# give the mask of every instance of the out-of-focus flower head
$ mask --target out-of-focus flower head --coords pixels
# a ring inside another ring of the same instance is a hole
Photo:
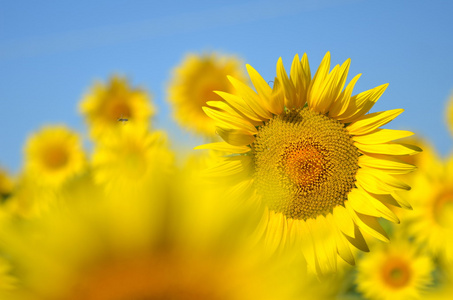
[[[347,86],[346,81],[350,63],[350,59],[330,70],[330,53],[327,53],[312,78],[306,54],[300,59],[296,54],[288,77],[280,58],[277,64],[277,75],[272,89],[254,68],[246,66],[256,92],[239,79],[228,76],[236,92],[216,92],[225,101],[211,101],[203,109],[216,123],[218,133],[224,141],[199,147],[229,152],[223,161],[208,171],[214,176],[236,176],[240,182],[232,189],[241,190],[254,189],[250,201],[262,207],[262,219],[257,232],[262,235],[265,244],[272,250],[291,244],[301,248],[309,265],[318,273],[326,273],[336,269],[337,254],[351,264],[355,263],[350,247],[351,244],[363,251],[369,250],[361,232],[365,232],[383,241],[389,239],[377,220],[381,217],[399,224],[399,219],[388,206],[392,204],[402,205],[391,195],[394,191],[411,189],[408,185],[393,176],[414,171],[414,166],[399,160],[397,156],[413,155],[421,150],[417,147],[392,141],[409,136],[413,132],[380,128],[402,113],[403,109],[397,109],[366,114],[386,89],[387,83],[352,97],[352,90],[360,75],[355,76]]]
[[[154,115],[155,110],[151,102],[149,94],[145,90],[138,88],[132,88],[125,77],[113,76],[108,83],[104,84],[99,82],[96,82],[82,100],[80,104],[80,111],[84,116],[89,126],[89,130],[93,138],[97,139],[101,138],[103,134],[115,129],[125,123],[133,123],[138,126],[149,128],[150,117]]]
[[[390,244],[381,244],[370,253],[362,256],[357,265],[357,276],[355,282],[359,291],[368,299],[401,299],[416,299],[421,298],[433,279],[431,273],[434,269],[434,265],[429,255],[425,253],[418,251],[416,245],[405,240],[400,237],[395,237]]]
[[[225,91],[230,93],[234,93],[233,87],[227,79],[227,75],[230,75],[241,80],[246,81],[246,76],[244,70],[242,69],[240,60],[232,56],[226,56],[213,53],[200,55],[194,54],[188,55],[180,65],[174,69],[171,81],[168,88],[168,98],[173,110],[175,119],[180,125],[188,130],[211,139],[215,137],[215,126],[213,120],[203,112],[202,107],[209,101],[217,101],[222,100],[214,91]]]
[[[443,161],[434,152],[433,155],[426,155],[422,157],[424,167],[419,170],[414,174],[412,183],[413,189],[407,194],[407,198],[413,205],[414,210],[408,216],[408,228],[409,232],[419,244],[427,248],[435,257],[439,257],[453,262],[453,155]]]
[[[20,283],[17,289],[10,292],[7,299],[13,300],[84,299],[89,300],[148,299],[298,299],[303,295],[312,300],[328,292],[324,289],[317,292],[312,280],[304,276],[304,264],[298,265],[282,256],[268,261],[260,253],[259,248],[244,248],[242,241],[244,226],[239,226],[242,220],[237,218],[228,202],[212,189],[202,188],[197,178],[184,176],[186,172],[193,174],[195,170],[186,170],[180,174],[163,181],[148,181],[150,186],[145,197],[135,198],[131,196],[120,201],[113,201],[108,197],[98,200],[88,193],[85,201],[73,201],[66,209],[50,211],[45,218],[7,223],[0,231],[4,252],[9,258]],[[204,224],[204,230],[199,232],[200,224]]]
[[[93,155],[92,164],[94,171],[94,177],[97,183],[103,184],[115,188],[123,188],[149,185],[149,181],[156,180],[156,176],[162,176],[170,173],[172,170],[174,154],[169,150],[165,132],[158,131],[150,132],[146,128],[130,123],[120,127],[117,130],[105,135],[101,142],[96,143]]]
[[[72,178],[84,172],[86,167],[86,159],[78,133],[74,132],[65,126],[60,125],[58,126],[47,126],[32,135],[28,140],[25,146],[24,173],[23,175],[34,182],[34,184],[57,187]]]

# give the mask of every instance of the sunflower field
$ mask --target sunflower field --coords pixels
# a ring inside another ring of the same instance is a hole
[[[295,55],[291,66],[285,68],[281,59],[277,60],[275,79],[267,82],[255,68],[247,64],[244,69],[237,57],[215,54],[190,54],[173,71],[168,87],[168,101],[172,105],[175,120],[189,132],[207,141],[186,154],[174,149],[165,131],[154,129],[152,120],[157,113],[151,95],[145,89],[133,86],[126,77],[115,75],[88,88],[79,103],[79,113],[86,123],[87,133],[76,132],[63,124],[43,126],[29,136],[24,145],[23,169],[14,177],[3,169],[0,174],[1,212],[0,223],[0,299],[94,299],[98,300],[183,299],[445,299],[453,292],[453,160],[440,159],[434,148],[411,131],[382,128],[404,111],[398,108],[369,113],[387,87],[387,83],[365,91],[355,91],[354,87],[361,74],[347,80],[351,59],[331,68],[329,51],[317,68],[310,66],[307,54]],[[453,125],[452,100],[448,111],[449,125]],[[90,152],[84,149],[83,135],[92,146]]]
[[[1,1],[0,14],[0,300],[386,300],[453,299],[453,55],[452,22],[453,3],[444,0],[420,1],[303,0],[153,1],[134,0],[26,1]]]

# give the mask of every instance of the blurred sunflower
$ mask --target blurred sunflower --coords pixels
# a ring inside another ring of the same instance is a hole
[[[147,128],[149,124],[149,118],[154,115],[155,110],[151,103],[150,98],[147,92],[138,88],[131,88],[126,78],[117,76],[113,76],[107,84],[96,82],[88,93],[84,97],[79,105],[80,112],[84,115],[89,127],[92,137],[98,138],[105,133],[120,126],[122,122],[118,120],[123,120]]]
[[[200,135],[207,137],[211,139],[215,137],[215,129],[214,122],[203,112],[202,108],[208,101],[223,100],[213,91],[220,90],[231,93],[235,91],[226,76],[230,75],[243,81],[247,80],[245,73],[240,67],[241,63],[238,59],[232,56],[221,56],[216,54],[200,55],[191,54],[186,57],[180,66],[175,68],[168,89],[169,93],[168,98],[173,107],[174,117],[179,123],[183,127]]]
[[[443,161],[434,153],[430,155],[422,155],[420,162],[424,167],[414,174],[412,181],[413,188],[407,195],[407,199],[413,204],[414,210],[408,217],[408,228],[409,232],[416,240],[421,245],[427,247],[432,254],[437,257],[446,258],[453,263],[453,156],[450,156],[447,160]]]
[[[381,216],[398,224],[398,217],[389,209],[388,204],[404,205],[390,195],[397,190],[410,190],[409,186],[392,175],[410,173],[415,167],[394,157],[409,155],[422,151],[417,147],[391,141],[412,135],[412,132],[379,128],[392,120],[404,110],[398,109],[366,114],[386,89],[387,83],[351,97],[353,88],[360,75],[355,76],[345,88],[350,60],[330,71],[330,54],[326,53],[313,79],[305,53],[301,60],[296,54],[288,77],[280,58],[277,64],[277,74],[273,88],[248,64],[247,69],[257,93],[235,77],[228,77],[236,91],[236,95],[221,91],[215,92],[226,101],[211,101],[202,109],[216,122],[218,134],[226,141],[196,147],[226,151],[230,153],[221,163],[207,171],[207,176],[234,176],[238,181],[237,190],[254,190],[255,196],[250,199],[263,207],[262,220],[258,230],[270,250],[276,250],[285,244],[297,244],[302,250],[309,265],[317,272],[324,273],[336,269],[337,253],[346,261],[353,265],[354,259],[350,249],[350,243],[364,251],[369,251],[361,232],[366,232],[383,241],[388,241],[388,237],[377,221]]]
[[[171,170],[173,162],[173,153],[168,149],[166,134],[160,131],[150,132],[145,128],[131,123],[118,128],[118,131],[106,134],[102,141],[95,144],[92,162],[96,182],[107,185],[111,187],[128,187],[146,184],[157,174],[168,174]]]
[[[441,300],[450,299],[453,294],[453,261],[446,262],[448,261],[440,260],[438,266],[439,264],[439,270],[435,274],[439,278],[435,278],[436,280],[435,285],[423,299],[436,300]]]
[[[31,136],[28,140],[25,146],[24,175],[37,184],[56,187],[73,177],[82,173],[86,167],[86,158],[78,134],[64,126],[47,126]]]
[[[381,245],[371,253],[364,256],[358,261],[356,282],[358,290],[368,299],[418,299],[431,283],[432,279],[431,273],[435,267],[430,258],[427,254],[418,253],[414,245],[399,238],[397,238],[389,244]]]
[[[304,277],[298,275],[300,270],[289,271],[286,267],[292,267],[292,263],[286,263],[284,258],[268,261],[262,260],[258,249],[243,251],[240,230],[229,231],[233,228],[242,228],[234,224],[241,221],[236,219],[225,206],[226,201],[220,201],[220,195],[215,196],[220,202],[214,206],[211,201],[214,195],[198,186],[191,178],[180,176],[164,182],[150,181],[147,197],[112,203],[109,198],[95,199],[88,193],[83,201],[74,202],[65,210],[53,210],[44,218],[25,221],[20,224],[13,222],[1,228],[0,234],[6,253],[15,269],[20,283],[6,298],[12,300],[89,299],[102,300],[133,299],[299,299],[302,292],[311,297],[317,297],[303,291]],[[191,214],[191,211],[181,211],[187,203],[197,203],[198,208],[196,218],[178,218],[182,214]],[[197,223],[205,225],[203,233],[191,230]],[[219,226],[208,226],[206,220],[216,219]],[[205,204],[216,208],[212,210],[203,208]]]

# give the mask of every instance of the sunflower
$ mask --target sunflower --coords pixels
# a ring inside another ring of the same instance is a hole
[[[215,90],[222,90],[232,93],[234,89],[227,79],[227,75],[233,76],[241,80],[245,80],[245,74],[240,65],[240,61],[236,58],[232,56],[221,56],[216,54],[202,55],[191,54],[186,57],[181,65],[175,68],[168,88],[169,94],[168,98],[174,110],[174,117],[179,123],[183,127],[200,135],[205,136],[211,139],[215,137],[215,129],[214,122],[203,112],[202,107],[209,101],[221,100],[221,97],[214,93]]]
[[[88,299],[104,300],[127,299],[300,299],[294,293],[303,292],[304,277],[299,277],[300,270],[288,271],[292,264],[279,260],[265,261],[258,251],[245,251],[242,247],[240,231],[223,231],[237,222],[236,217],[225,210],[227,201],[220,201],[213,210],[203,208],[204,204],[213,207],[211,199],[215,195],[204,189],[200,189],[198,183],[185,175],[162,182],[150,181],[146,196],[138,199],[131,197],[121,202],[111,202],[109,197],[95,198],[88,190],[83,200],[70,202],[67,210],[53,210],[43,218],[19,223],[13,222],[1,227],[0,236],[5,247],[1,250],[6,254],[17,273],[20,284],[6,299],[38,300],[59,299]],[[189,204],[197,203],[197,215],[190,217],[193,211],[183,209]],[[205,223],[203,234],[193,229]],[[215,228],[206,225],[210,219],[217,221]]]
[[[117,131],[105,135],[102,142],[96,143],[94,151],[92,163],[94,171],[95,182],[116,188],[145,185],[155,177],[157,170],[161,175],[170,173],[173,162],[173,155],[168,148],[166,134],[160,131],[150,132],[145,128],[132,123],[119,127]]]
[[[412,181],[413,189],[407,195],[408,200],[413,204],[414,210],[408,217],[408,222],[407,226],[410,234],[422,245],[425,245],[435,257],[445,258],[453,263],[453,159],[453,155],[444,161],[439,158],[434,152],[430,155],[421,155],[420,165],[425,166],[413,175]]]
[[[79,106],[80,112],[84,115],[89,126],[92,137],[98,138],[103,134],[116,128],[124,123],[134,123],[139,126],[148,127],[149,123],[149,118],[154,115],[155,110],[150,101],[150,97],[146,91],[138,88],[131,88],[126,78],[117,76],[113,76],[107,84],[96,82],[89,92],[84,97]]]
[[[381,245],[371,253],[362,257],[358,263],[356,280],[357,288],[368,299],[416,299],[420,297],[430,284],[432,280],[431,272],[434,270],[434,265],[428,255],[417,251],[415,245],[401,239],[397,238],[389,244]]]
[[[325,273],[336,269],[336,253],[351,264],[355,263],[350,248],[350,244],[365,252],[369,250],[361,232],[366,232],[383,241],[388,241],[388,237],[378,222],[380,217],[399,223],[398,217],[389,209],[389,204],[403,206],[407,203],[391,197],[394,191],[411,189],[392,175],[410,173],[415,167],[394,157],[414,154],[422,150],[416,147],[392,141],[412,135],[409,131],[385,129],[380,128],[402,113],[401,109],[366,114],[386,89],[387,83],[351,97],[352,90],[360,75],[355,76],[345,88],[350,60],[330,71],[330,54],[327,53],[312,79],[306,54],[300,59],[296,54],[288,77],[280,58],[277,64],[277,74],[272,89],[255,69],[247,64],[247,69],[256,92],[234,77],[228,77],[235,89],[236,95],[221,91],[215,92],[226,101],[211,101],[202,109],[217,123],[216,131],[224,141],[196,147],[226,151],[230,153],[222,162],[206,171],[207,176],[220,177],[233,176],[237,182],[237,190],[253,190],[251,200],[262,208],[262,218],[258,231],[271,251],[277,250],[286,244],[296,244],[301,248],[308,263],[316,272]]]
[[[86,158],[78,134],[64,126],[47,126],[31,136],[27,142],[25,148],[25,156],[24,175],[37,184],[49,186],[59,186],[71,178],[80,174],[85,170],[86,164]]]

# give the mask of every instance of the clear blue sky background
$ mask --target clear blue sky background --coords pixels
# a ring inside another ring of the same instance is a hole
[[[45,124],[63,123],[81,132],[87,131],[82,118],[77,112],[78,102],[96,78],[105,81],[113,72],[128,76],[133,84],[144,87],[151,92],[159,112],[155,120],[156,127],[168,130],[175,146],[189,149],[201,141],[179,128],[171,119],[171,109],[165,101],[166,93],[165,88],[172,70],[188,52],[218,51],[238,55],[254,67],[266,78],[274,78],[276,60],[281,56],[288,70],[294,54],[307,52],[312,68],[316,68],[326,52],[331,51],[333,64],[341,63],[348,58],[352,59],[350,78],[358,73],[364,73],[355,88],[356,93],[384,83],[391,84],[372,111],[401,108],[407,111],[390,124],[392,128],[413,130],[433,142],[440,153],[445,155],[453,149],[453,139],[447,131],[444,119],[445,104],[453,88],[453,1],[358,1],[353,0],[337,1],[324,0],[230,1],[24,1],[0,1],[0,164],[13,172],[19,172],[22,160],[22,149],[28,135]]]

